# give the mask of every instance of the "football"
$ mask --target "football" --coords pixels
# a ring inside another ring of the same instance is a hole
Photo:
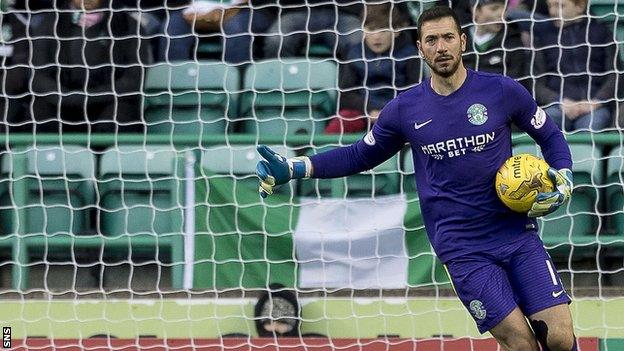
[[[549,166],[545,161],[535,156],[528,154],[521,154],[510,157],[499,169],[496,176],[495,184],[497,195],[504,204],[513,211],[525,213],[529,211],[538,193],[543,192],[550,192],[554,191],[554,185],[547,173]]]

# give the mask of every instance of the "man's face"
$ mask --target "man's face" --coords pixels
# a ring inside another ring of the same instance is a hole
[[[374,52],[374,53],[379,54],[386,52],[391,48],[395,35],[392,30],[388,28],[382,29],[375,29],[365,28],[364,37],[365,42],[368,48]]]
[[[102,0],[72,0],[73,2],[74,7],[78,8],[79,9],[83,9],[83,8],[88,11],[90,10],[94,10],[100,7],[101,3]]]
[[[552,18],[568,21],[580,16],[585,13],[585,7],[576,5],[572,0],[547,0],[547,4],[549,13]]]
[[[417,43],[420,53],[434,74],[444,77],[449,77],[455,73],[461,63],[461,55],[466,47],[466,37],[464,33],[460,34],[456,28],[455,23],[451,17],[445,17],[436,20],[428,21],[422,24],[420,39]]]
[[[502,27],[503,17],[505,6],[501,3],[492,3],[478,6],[474,9],[474,15],[475,23],[481,26],[481,28],[487,32],[493,33],[497,33]]]

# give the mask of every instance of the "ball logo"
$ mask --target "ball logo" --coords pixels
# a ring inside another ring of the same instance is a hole
[[[484,105],[476,103],[470,106],[467,111],[468,121],[474,125],[482,125],[487,121],[488,117],[487,113],[487,109]]]
[[[473,315],[476,319],[482,320],[486,317],[487,311],[486,313],[486,309],[483,308],[483,304],[481,301],[477,300],[472,300],[469,305],[470,310]]]
[[[531,120],[531,124],[535,129],[539,129],[545,124],[547,116],[546,115],[542,108],[538,107],[532,119]]]

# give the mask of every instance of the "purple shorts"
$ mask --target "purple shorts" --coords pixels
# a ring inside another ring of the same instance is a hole
[[[480,332],[484,333],[497,325],[518,306],[526,317],[553,306],[570,303],[570,299],[566,292],[550,257],[536,233],[528,232],[521,234],[527,238],[493,250],[466,255],[450,260],[446,265],[456,292],[461,301],[468,310],[476,322]]]

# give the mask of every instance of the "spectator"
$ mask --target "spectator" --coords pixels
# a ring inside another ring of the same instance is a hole
[[[34,93],[33,112],[37,132],[58,132],[60,127],[64,130],[86,132],[135,132],[144,130],[140,118],[140,94],[143,76],[142,64],[148,59],[147,45],[141,45],[139,25],[127,12],[114,11],[102,0],[72,0],[53,13],[46,13],[41,25],[33,29],[34,47],[33,63],[35,71],[32,87]]]
[[[551,17],[549,21],[536,24],[536,31],[534,39],[536,51],[533,77],[536,77],[536,100],[543,105],[547,105],[546,112],[561,128],[570,131],[581,129],[597,131],[610,126],[612,122],[612,115],[607,103],[614,98],[616,77],[614,67],[616,48],[611,31],[606,24],[590,19],[586,16],[587,0],[547,0]]]
[[[228,18],[224,18],[222,28],[218,29],[219,34],[223,36],[223,58],[225,62],[236,64],[249,62],[253,59],[262,57],[261,45],[254,45],[255,42],[262,38],[258,35],[265,33],[274,22],[278,9],[276,5],[276,0],[248,0],[235,7],[242,7],[236,14]],[[190,53],[197,44],[197,37],[194,32],[211,32],[201,27],[201,17],[187,8],[170,12],[165,31],[167,35],[161,39],[159,47],[159,59],[173,61],[187,60],[195,57]],[[255,52],[254,47],[259,47],[261,52]]]
[[[341,65],[339,79],[340,93],[340,106],[338,116],[334,117],[326,127],[325,132],[330,134],[343,133],[350,133],[366,130],[368,125],[374,123],[385,104],[396,96],[397,91],[402,90],[420,81],[421,66],[420,61],[417,57],[417,50],[407,34],[402,29],[406,23],[395,7],[390,17],[390,10],[386,5],[367,6],[367,12],[364,22],[364,29],[363,42],[353,46],[347,56],[347,63]]]
[[[529,87],[528,79],[521,80],[529,77],[528,54],[523,48],[524,47],[519,30],[515,23],[506,23],[503,17],[504,13],[506,0],[472,0],[472,7],[475,24],[467,30],[467,51],[463,56],[464,65],[475,70],[501,74],[514,78],[527,87]]]
[[[6,1],[1,2],[0,22],[1,26],[0,39],[0,87],[1,91],[0,106],[0,110],[2,114],[2,126],[16,127],[19,123],[24,122],[26,110],[25,108],[28,104],[28,88],[27,83],[29,75],[29,70],[27,67],[30,55],[29,46],[27,38],[27,31],[29,18],[24,11],[18,11],[13,7],[8,5]]]
[[[279,57],[289,57],[306,55],[306,49],[313,44],[322,44],[334,50],[334,56],[343,60],[351,47],[361,42],[361,21],[362,5],[349,0],[278,0],[282,8],[278,20],[274,22],[268,31],[269,35],[266,39],[265,54],[268,58]]]

